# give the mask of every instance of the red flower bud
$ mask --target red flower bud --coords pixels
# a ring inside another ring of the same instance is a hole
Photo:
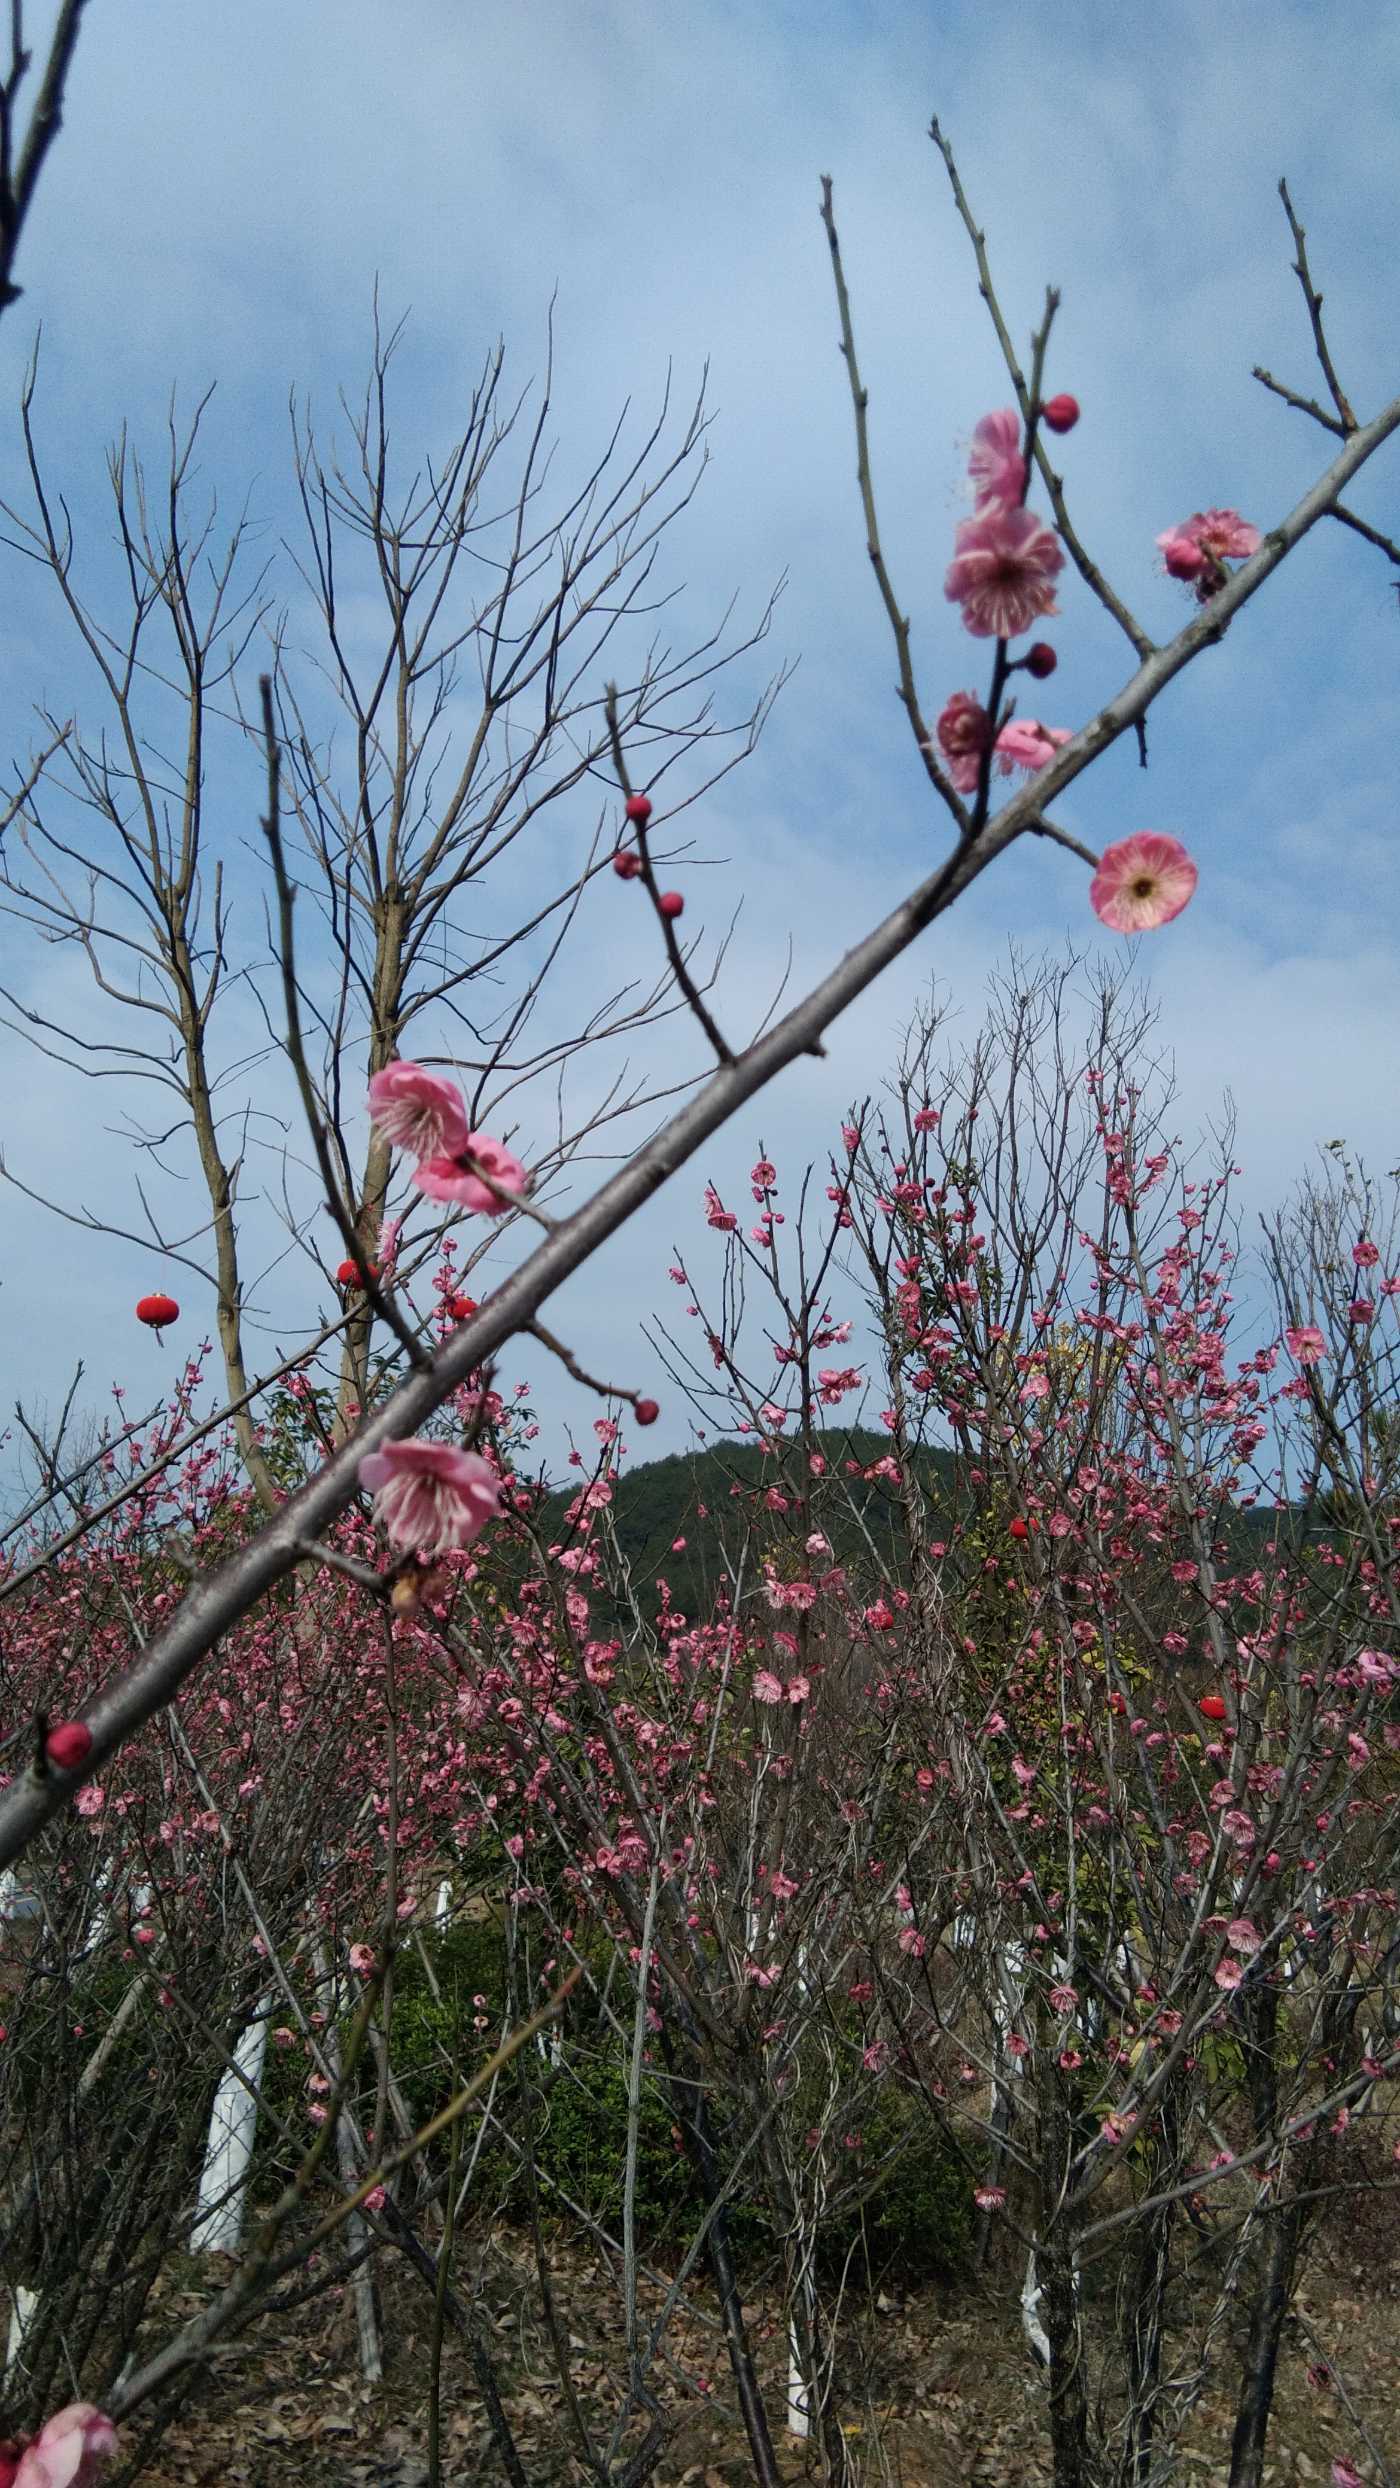
[[[642,1426],[650,1426],[656,1422],[660,1413],[659,1405],[653,1398],[643,1397],[634,1401],[634,1414],[636,1422]]]
[[[649,797],[640,793],[634,793],[627,798],[624,806],[625,814],[628,820],[644,828],[650,820],[653,808]]]
[[[664,917],[673,920],[680,917],[684,909],[684,898],[679,892],[670,891],[661,894],[658,901],[659,910]]]
[[[612,859],[612,868],[617,876],[624,880],[630,880],[639,876],[642,870],[641,859],[634,849],[624,847],[617,850]]]
[[[1026,669],[1037,679],[1046,679],[1056,671],[1058,661],[1056,651],[1049,643],[1037,642],[1032,645],[1023,661]]]
[[[58,1768],[65,1770],[77,1769],[87,1761],[92,1749],[92,1735],[88,1727],[79,1720],[60,1723],[49,1731],[45,1744],[46,1757]]]
[[[1198,1707],[1203,1717],[1214,1722],[1224,1721],[1227,1716],[1227,1706],[1225,1701],[1219,1694],[1206,1694],[1200,1698]]]
[[[1043,404],[1041,412],[1044,423],[1053,431],[1059,434],[1067,433],[1074,428],[1080,417],[1079,402],[1071,394],[1061,393]]]
[[[139,1300],[135,1308],[137,1320],[158,1332],[178,1318],[180,1309],[177,1301],[165,1293],[154,1293]]]

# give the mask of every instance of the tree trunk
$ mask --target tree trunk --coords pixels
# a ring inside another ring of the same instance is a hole
[[[1271,2415],[1282,2328],[1291,2303],[1297,2254],[1304,2226],[1304,2207],[1295,2202],[1271,2214],[1269,2244],[1257,2298],[1238,2402],[1228,2488],[1261,2488],[1267,2433]]]

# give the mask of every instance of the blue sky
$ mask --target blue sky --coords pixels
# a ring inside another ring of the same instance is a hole
[[[1267,524],[1325,463],[1325,439],[1249,377],[1260,361],[1311,394],[1315,369],[1274,185],[1285,172],[1305,223],[1342,376],[1364,415],[1400,388],[1393,130],[1400,24],[1360,5],[964,8],[891,5],[458,5],[456,0],[253,0],[234,12],[147,0],[89,14],[57,143],[18,266],[25,297],[0,325],[0,475],[18,492],[17,390],[41,319],[40,437],[103,580],[102,449],[121,423],[156,457],[172,389],[186,408],[214,381],[201,469],[228,512],[248,503],[269,558],[292,527],[287,399],[294,388],[329,426],[339,389],[363,383],[375,278],[386,315],[411,314],[399,424],[426,449],[446,436],[498,331],[521,385],[541,368],[548,302],[556,294],[556,411],[564,469],[606,431],[624,398],[651,408],[671,366],[682,396],[710,363],[711,468],[666,557],[679,620],[698,638],[735,594],[745,615],[788,575],[765,661],[798,660],[756,757],[695,816],[686,923],[721,931],[743,902],[719,991],[732,1026],[753,1022],[787,967],[805,983],[923,873],[946,839],[892,696],[893,656],[865,563],[817,182],[830,171],[854,300],[885,537],[929,712],[986,670],[942,596],[970,427],[1008,394],[927,122],[935,109],[954,142],[1017,338],[1026,338],[1049,280],[1064,288],[1049,377],[1085,409],[1062,459],[1075,524],[1148,628],[1165,637],[1187,609],[1154,564],[1153,536],[1195,508],[1222,501]],[[1183,836],[1202,868],[1197,902],[1139,953],[1174,1054],[1187,1134],[1235,1097],[1247,1213],[1276,1199],[1320,1141],[1343,1134],[1380,1168],[1398,1159],[1395,756],[1400,715],[1400,618],[1382,559],[1335,526],[1321,529],[1153,715],[1149,775],[1123,747],[1072,790],[1059,815],[1094,846],[1144,826]],[[637,1313],[664,1304],[671,1239],[693,1243],[705,1176],[734,1191],[761,1138],[786,1165],[824,1146],[842,1106],[878,1085],[912,1005],[932,978],[972,1032],[986,975],[1009,939],[1054,952],[1094,935],[1082,870],[1041,846],[1018,848],[834,1034],[827,1063],[802,1063],[567,1291],[557,1310],[581,1359],[637,1385],[650,1378]],[[166,1275],[150,1252],[77,1234],[8,1189],[0,1203],[2,1399],[55,1402],[81,1355],[95,1403],[113,1378],[149,1394],[171,1359],[131,1324],[132,1300]],[[131,1224],[136,1207],[121,1095],[65,1076],[0,1030],[0,1138],[23,1181]],[[28,751],[36,699],[63,712],[90,699],[39,573],[8,554],[0,612],[5,754]],[[1049,721],[1076,726],[1130,670],[1105,620],[1073,580],[1053,633],[1062,664],[1035,704]],[[7,939],[9,982],[78,1029],[96,1026],[79,967]],[[561,1026],[609,966],[624,893],[609,889],[558,999]],[[263,1338],[288,1341],[316,1304],[308,1266],[292,1253],[263,1287]],[[257,775],[234,756],[216,798],[228,841],[251,839]],[[1394,533],[1400,454],[1392,442],[1350,498]],[[592,1407],[543,1375],[550,1439]],[[233,864],[246,933],[258,932],[252,863]],[[185,1339],[208,1321],[190,1282]],[[289,1250],[269,1215],[264,1259]]]

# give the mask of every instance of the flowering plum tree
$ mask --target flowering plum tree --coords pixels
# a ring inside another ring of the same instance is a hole
[[[1211,643],[1309,531],[1400,423],[1400,399],[1363,425],[1336,382],[1297,222],[1298,269],[1335,415],[1270,381],[1336,436],[1336,455],[1293,510],[1262,530],[1230,509],[1197,513],[1160,546],[1196,610],[1157,647],[1082,544],[1043,436],[1072,437],[1080,407],[1046,388],[1056,295],[1021,363],[946,140],[934,124],[1016,401],[977,423],[946,594],[990,674],[928,717],[876,516],[868,414],[829,182],[822,186],[869,550],[919,762],[953,829],[937,867],[770,1028],[731,1043],[654,842],[754,740],[768,693],[718,743],[707,703],[720,642],[622,665],[666,521],[693,489],[703,418],[605,454],[544,519],[547,387],[526,439],[493,356],[446,456],[400,473],[390,452],[391,339],[380,339],[346,463],[296,426],[295,467],[321,649],[352,756],[345,772],[317,677],[190,498],[197,421],[173,440],[160,506],[124,449],[111,476],[131,601],[120,622],[88,601],[24,393],[31,502],[9,520],[48,571],[96,677],[103,723],[45,721],[2,867],[11,912],[38,940],[78,941],[111,1005],[161,1022],[143,1069],[171,1093],[208,1201],[195,1235],[147,1234],[212,1293],[224,1386],[214,1418],[196,1418],[197,1358],[161,1409],[65,1479],[56,1455],[3,1583],[13,1772],[0,1795],[0,1866],[24,1859],[40,1909],[4,2055],[7,2239],[36,2302],[18,2350],[34,2414],[90,2372],[113,2419],[167,2406],[222,2332],[292,2288],[354,2282],[366,2372],[377,2359],[373,2256],[389,2244],[465,2336],[500,2468],[524,2480],[488,2344],[451,2278],[459,2221],[486,2164],[523,2190],[546,2309],[555,2303],[542,2210],[549,2101],[598,2046],[619,2065],[616,2215],[561,2193],[621,2303],[625,2367],[585,2409],[556,2336],[561,2394],[588,2474],[636,2488],[662,2460],[675,2316],[707,2269],[755,2478],[780,2477],[742,2265],[746,2221],[778,2278],[789,2407],[831,2482],[851,2476],[829,2258],[894,2167],[925,2151],[962,2220],[1017,2237],[1027,2331],[1045,2361],[1057,2488],[1147,2487],[1218,2366],[1226,2307],[1246,2295],[1231,2488],[1260,2480],[1282,2326],[1317,2202],[1354,2176],[1395,2051],[1392,1810],[1395,1231],[1357,1173],[1306,1196],[1271,1236],[1283,1343],[1231,1344],[1227,1170],[1178,1166],[1111,987],[1072,1062],[1063,975],[1011,980],[983,1048],[945,1077],[925,1030],[882,1112],[855,1110],[833,1162],[825,1224],[785,1220],[774,1159],[757,1157],[750,1231],[710,1186],[704,1216],[728,1262],[715,1307],[679,1264],[711,1363],[663,1345],[678,1384],[722,1400],[765,1457],[757,1490],[738,1479],[709,1611],[645,1610],[610,1523],[625,1420],[656,1421],[653,1396],[603,1383],[540,1320],[550,1295],[1024,835],[1047,838],[1089,868],[1092,910],[1115,933],[1165,926],[1188,905],[1197,868],[1173,835],[1134,829],[1097,857],[1050,816],[1055,801]],[[245,1162],[258,1102],[229,1111],[221,1030],[235,966],[208,773],[222,735],[232,802],[250,753],[260,774],[274,955],[247,963],[315,1159],[306,1198],[338,1232],[335,1312],[262,1378],[248,1366]],[[588,1138],[661,1097],[635,1088],[532,1134],[521,1122],[542,1076],[669,1012],[695,1020],[715,1067],[591,1196],[543,1207]],[[171,2237],[219,2209],[203,2132],[240,2084],[266,2119],[278,2187],[221,2292],[153,2345],[150,2315]],[[440,1894],[480,1900],[500,1939],[498,1989],[456,2019],[424,2114],[396,2049],[395,1999]],[[596,1461],[560,1519],[524,1468],[528,1412],[502,1397],[493,1359],[528,1332],[599,1402]],[[1015,714],[1014,678],[1057,670],[1042,626],[1074,573],[1130,643],[1134,670],[1076,730]],[[655,976],[596,994],[580,1026],[543,1017],[559,952],[598,903],[650,910]],[[540,814],[610,773],[617,789],[565,865],[483,946],[470,908],[534,848]],[[638,2219],[644,2133],[659,2112],[684,2170],[678,2270],[659,2272]],[[840,1413],[868,1380],[840,1285],[863,1286],[881,1345],[886,1451],[843,1451]],[[23,2468],[99,2457],[107,2421],[68,2410],[16,2461]],[[542,1238],[479,1303],[469,1220]],[[346,568],[380,600],[370,658],[346,629]],[[1115,2278],[1113,2320],[1091,2327],[1085,2296],[1100,2265]],[[484,606],[463,589],[485,534],[498,562]],[[469,649],[479,694],[464,741],[452,694]],[[184,758],[171,801],[161,755],[174,700]],[[298,888],[317,891],[323,929],[293,942]],[[127,1022],[79,1067],[129,1062]],[[70,2138],[107,2113],[101,2167]],[[758,1344],[740,1277],[774,1308]]]

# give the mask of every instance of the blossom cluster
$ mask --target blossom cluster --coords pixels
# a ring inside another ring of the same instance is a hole
[[[1006,643],[1057,610],[1053,591],[1065,557],[1054,531],[1024,507],[1030,469],[1016,408],[1005,408],[983,416],[974,429],[968,464],[975,514],[958,526],[955,555],[945,577],[945,596],[959,605],[964,626],[975,637],[994,637],[1001,643],[991,711],[970,691],[954,692],[936,721],[936,752],[955,791],[967,797],[984,789],[990,770],[1041,772],[1070,738],[1069,730],[997,711]],[[1197,886],[1197,869],[1180,840],[1147,830],[1110,845],[1100,860],[1091,885],[1091,905],[1109,930],[1131,934],[1170,922],[1187,905]],[[1191,582],[1203,602],[1226,582],[1225,561],[1247,557],[1259,548],[1259,532],[1231,509],[1199,513],[1157,539],[1169,575]],[[1057,670],[1055,650],[1041,641],[1015,663],[1041,680]],[[1077,402],[1064,396],[1040,410],[1053,430],[1068,431],[1079,418]]]
[[[374,1073],[369,1084],[369,1111],[375,1127],[393,1146],[411,1152],[418,1160],[412,1180],[425,1197],[458,1205],[476,1214],[499,1216],[524,1189],[525,1171],[519,1160],[499,1141],[471,1129],[462,1095],[455,1083],[415,1063],[399,1060]]]

